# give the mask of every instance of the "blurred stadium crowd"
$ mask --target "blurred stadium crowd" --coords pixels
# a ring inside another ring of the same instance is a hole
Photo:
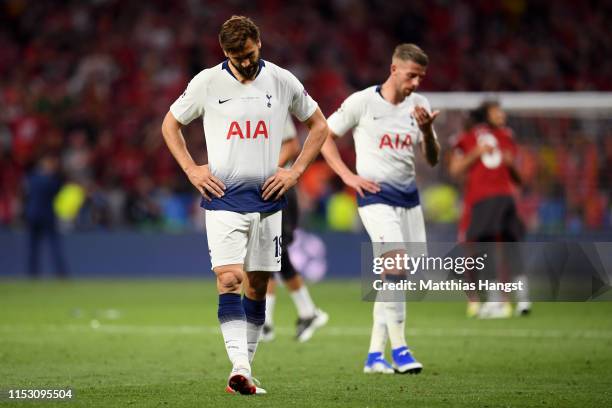
[[[0,5],[0,227],[20,226],[24,199],[23,180],[43,152],[58,153],[67,182],[56,207],[65,221],[78,228],[108,228],[128,225],[176,230],[197,227],[201,216],[194,191],[166,149],[159,131],[163,116],[194,74],[223,60],[216,37],[221,23],[232,14],[250,15],[262,29],[263,57],[291,70],[305,85],[327,116],[352,92],[385,79],[393,46],[400,42],[416,42],[429,54],[431,63],[422,91],[612,91],[612,44],[609,40],[609,23],[612,19],[612,2],[584,1],[431,1],[389,2],[381,0],[284,1],[150,1],[145,3],[104,0],[55,2],[47,1],[6,0]],[[510,118],[521,146],[520,168],[526,184],[519,203],[530,230],[554,232],[610,229],[611,225],[612,132],[608,122],[594,134],[573,118],[516,118]],[[323,162],[315,162],[299,185],[305,221],[311,226],[344,230],[357,228],[353,192],[346,191]],[[429,222],[456,223],[460,204],[458,183],[449,179],[444,163],[435,170],[419,174]],[[200,152],[199,162],[207,160],[201,125],[195,122],[184,131],[192,152]],[[348,163],[355,163],[349,136],[341,141],[342,154]],[[438,129],[446,152],[451,144],[451,136],[461,128]]]

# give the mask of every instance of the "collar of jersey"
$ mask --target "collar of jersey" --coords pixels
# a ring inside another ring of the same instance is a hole
[[[390,105],[395,106],[390,102],[386,100],[382,94],[382,85],[380,84],[376,86],[375,91],[380,97],[383,101]]]
[[[227,58],[222,64],[222,69],[227,71],[234,79],[238,80],[234,74],[231,70],[229,66],[229,61]],[[256,75],[254,79],[258,77],[258,76],[261,72],[263,67],[265,66],[265,62],[264,60],[260,58],[259,61],[259,68]]]
[[[376,85],[375,91],[381,98],[381,99],[389,105],[392,106],[399,106],[405,103],[410,97],[411,96],[405,97],[403,101],[396,105],[393,104],[387,100],[386,100],[382,94],[382,85],[380,84],[378,85]]]

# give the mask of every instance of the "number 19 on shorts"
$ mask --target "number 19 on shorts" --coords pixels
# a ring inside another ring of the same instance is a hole
[[[275,236],[273,239],[274,243],[275,255],[276,258],[280,257],[282,253],[282,237],[280,236]]]

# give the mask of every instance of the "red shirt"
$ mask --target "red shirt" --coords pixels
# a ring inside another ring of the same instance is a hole
[[[464,185],[464,208],[459,231],[465,231],[469,225],[471,209],[474,204],[484,199],[497,196],[513,196],[513,183],[508,166],[503,163],[503,152],[508,151],[516,155],[517,147],[510,129],[505,127],[501,128],[494,128],[484,125],[475,127],[459,136],[455,149],[461,154],[466,155],[478,145],[490,145],[495,149],[490,153],[484,154],[471,165],[467,172]]]
[[[44,120],[40,117],[32,114],[28,114],[19,117],[12,122],[12,150],[13,156],[18,163],[25,164],[34,159],[36,149],[40,144],[45,128]]]

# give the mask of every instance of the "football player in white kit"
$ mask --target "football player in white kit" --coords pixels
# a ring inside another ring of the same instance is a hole
[[[229,392],[245,394],[266,393],[256,385],[251,374],[251,365],[265,320],[265,294],[270,273],[279,271],[281,264],[281,210],[285,202],[283,194],[295,184],[308,165],[318,154],[328,132],[326,121],[316,102],[310,97],[299,80],[288,71],[260,58],[261,41],[258,27],[248,17],[234,16],[221,25],[219,41],[227,60],[213,67],[203,70],[190,81],[185,92],[173,103],[163,122],[162,133],[171,152],[191,182],[202,194],[202,207],[206,209],[206,226],[209,250],[219,292],[218,315],[226,349],[233,367],[225,389]],[[307,125],[309,133],[301,153],[289,169],[278,168],[279,154],[285,125],[289,112]],[[180,127],[202,116],[208,154],[209,165],[197,166],[187,149]],[[241,289],[244,280],[244,297]]]
[[[405,253],[406,247],[400,243],[422,243],[426,241],[425,226],[415,179],[415,152],[421,150],[430,166],[435,166],[438,161],[440,148],[432,124],[439,112],[432,112],[426,98],[414,92],[424,78],[429,57],[415,44],[401,44],[396,47],[393,54],[389,78],[381,85],[370,87],[349,96],[337,111],[328,118],[330,133],[322,149],[322,153],[332,169],[340,176],[345,183],[356,190],[360,217],[374,245],[374,256],[393,256]],[[364,369],[365,373],[419,373],[423,366],[412,355],[405,338],[405,301],[403,297],[390,301],[379,291],[374,305],[372,334],[369,352]],[[356,153],[356,175],[347,167],[340,157],[334,139],[343,135],[352,128]],[[399,281],[403,275],[402,270],[385,270],[384,281]],[[387,338],[391,341],[393,366],[385,359],[384,354]],[[380,249],[383,242],[386,249]]]

